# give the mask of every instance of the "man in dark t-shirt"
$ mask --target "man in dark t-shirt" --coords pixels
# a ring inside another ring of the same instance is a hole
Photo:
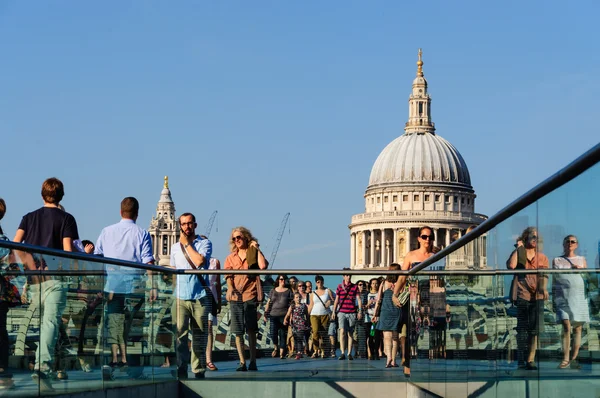
[[[42,185],[42,196],[44,203],[43,207],[24,216],[13,241],[67,251],[72,251],[73,241],[79,238],[75,218],[59,206],[64,194],[64,187],[61,181],[55,178],[48,178]],[[41,391],[53,391],[50,374],[53,367],[55,348],[57,341],[62,314],[66,306],[66,290],[61,280],[42,276],[32,276],[30,290],[32,296],[36,301],[40,299],[41,323],[40,339],[36,353],[36,362],[32,378],[39,382]],[[35,269],[42,271],[47,269],[46,263],[40,255],[25,254],[24,262],[26,269]]]

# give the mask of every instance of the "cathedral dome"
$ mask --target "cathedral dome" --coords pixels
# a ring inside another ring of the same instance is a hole
[[[382,151],[375,162],[370,175],[369,188],[381,184],[431,183],[463,185],[467,188],[471,188],[470,176],[466,163],[456,148],[442,137],[429,132],[423,133],[410,133],[404,134],[393,141]]]

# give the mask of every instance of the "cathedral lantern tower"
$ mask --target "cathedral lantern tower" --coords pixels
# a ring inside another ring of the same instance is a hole
[[[176,217],[175,208],[168,182],[168,176],[164,176],[164,186],[159,200],[157,206],[156,215],[152,217],[148,231],[151,235],[153,246],[153,254],[157,264],[162,266],[166,266],[170,265],[170,256],[171,246],[178,241],[179,235],[179,223]]]

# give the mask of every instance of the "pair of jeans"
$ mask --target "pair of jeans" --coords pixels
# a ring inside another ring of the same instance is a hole
[[[39,300],[40,308],[40,333],[39,344],[36,351],[36,362],[35,369],[40,370],[45,372],[51,370],[51,365],[54,361],[53,357],[59,333],[60,325],[62,321],[62,315],[66,307],[66,290],[61,282],[56,280],[48,280],[37,284],[31,285],[31,295],[34,302]]]
[[[271,337],[274,345],[278,346],[278,348],[285,348],[286,337],[288,328],[284,323],[285,316],[270,316],[270,321]],[[280,342],[282,343],[280,346]]]

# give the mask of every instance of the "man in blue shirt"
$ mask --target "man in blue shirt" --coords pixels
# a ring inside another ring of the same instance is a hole
[[[207,275],[177,275],[177,285],[175,289],[176,303],[174,316],[176,320],[177,370],[178,378],[187,378],[187,371],[190,360],[190,352],[188,346],[188,330],[191,321],[192,341],[192,349],[199,362],[198,372],[194,373],[196,378],[204,378],[206,366],[206,349],[208,337],[208,316],[211,312],[213,298],[209,286]],[[208,267],[212,251],[212,243],[208,240],[196,235],[195,230],[197,226],[195,216],[190,213],[184,213],[178,218],[181,228],[179,242],[174,244],[171,248],[171,256],[170,261],[171,267],[178,269],[204,269]]]
[[[154,259],[152,253],[152,243],[150,235],[147,231],[136,225],[139,209],[139,203],[136,198],[128,197],[121,201],[121,222],[111,225],[103,229],[96,243],[95,254],[110,258],[141,263],[154,264]],[[125,303],[126,297],[130,298],[134,290],[134,283],[140,279],[141,270],[111,265],[106,265],[107,274],[105,288],[107,302],[106,306],[108,325],[108,333],[107,342],[111,345],[112,361],[108,364],[112,368],[125,368],[127,364],[126,342],[133,317],[129,316],[126,321],[126,307]],[[150,301],[156,300],[157,292],[153,287],[150,291]],[[143,303],[143,296],[134,309],[139,309]],[[119,350],[122,359],[118,362],[118,354]],[[148,272],[150,279],[152,273]]]

